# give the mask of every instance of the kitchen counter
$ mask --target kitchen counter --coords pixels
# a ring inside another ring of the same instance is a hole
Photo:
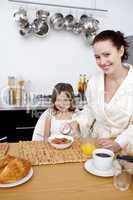
[[[0,111],[7,111],[5,110],[9,111],[12,110],[10,111],[17,110],[37,110],[35,109],[40,110],[42,109],[43,110],[48,108],[48,105],[31,105],[29,106],[0,106]]]
[[[26,105],[10,105],[6,104],[4,105],[0,105],[0,111],[5,110],[3,111],[8,110],[6,111],[15,110],[39,110],[43,109],[41,110],[46,110],[47,108],[51,106],[51,98],[44,98],[44,99],[40,101],[35,104],[32,104],[30,103]],[[79,96],[75,96],[75,100],[76,106],[77,109],[82,110],[85,104],[86,106],[87,102],[85,99],[84,101],[82,100],[81,99]]]

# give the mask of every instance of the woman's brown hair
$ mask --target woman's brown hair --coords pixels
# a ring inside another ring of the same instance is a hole
[[[121,58],[122,62],[123,61],[128,59],[128,49],[129,45],[126,39],[127,38],[123,36],[125,35],[119,31],[109,30],[105,30],[101,32],[97,35],[96,36],[93,41],[92,46],[96,43],[100,41],[103,41],[110,40],[115,47],[119,50],[121,47],[122,45],[124,48],[124,53],[122,57]]]

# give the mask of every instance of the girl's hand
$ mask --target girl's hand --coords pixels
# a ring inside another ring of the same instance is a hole
[[[50,135],[51,125],[51,119],[47,118],[46,119],[44,125],[44,141],[48,141],[47,140]]]
[[[98,146],[101,146],[99,147],[104,148],[112,150],[114,152],[118,152],[121,148],[119,144],[111,139],[101,138],[103,139],[98,139]]]

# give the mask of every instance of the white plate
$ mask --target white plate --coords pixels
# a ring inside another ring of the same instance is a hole
[[[13,183],[1,184],[0,183],[0,188],[8,188],[17,186],[22,184],[26,182],[32,177],[33,173],[33,169],[31,168],[28,174],[26,174],[28,175],[23,178]]]
[[[117,160],[114,160],[113,163],[113,167],[110,169],[106,171],[103,171],[96,169],[94,165],[93,164],[93,159],[90,159],[86,161],[84,165],[84,168],[89,172],[94,175],[104,177],[109,177],[113,176],[116,168],[117,167],[118,169],[119,165],[119,164]]]
[[[55,147],[57,149],[63,149],[67,148],[71,146],[74,140],[72,136],[70,136],[59,134],[61,135],[53,135],[48,138],[48,142],[49,142],[51,146]],[[56,138],[60,138],[58,139],[65,138],[71,141],[71,142],[64,144],[58,144],[52,143],[52,140]]]

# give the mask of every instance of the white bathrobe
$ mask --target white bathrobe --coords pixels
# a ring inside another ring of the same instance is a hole
[[[116,137],[115,141],[120,144],[121,147],[123,147],[131,141],[133,141],[133,66],[126,64],[125,63],[125,67],[128,67],[129,69],[127,77],[125,79],[112,98],[110,102],[106,105],[104,101],[104,73],[101,71],[92,77],[88,83],[88,86],[86,95],[88,103],[88,106],[82,111],[81,116],[77,118],[78,123],[79,121],[81,132],[83,135],[87,134],[91,134],[92,137],[105,138],[111,138]],[[91,126],[91,132],[88,132],[88,127],[90,128]]]

